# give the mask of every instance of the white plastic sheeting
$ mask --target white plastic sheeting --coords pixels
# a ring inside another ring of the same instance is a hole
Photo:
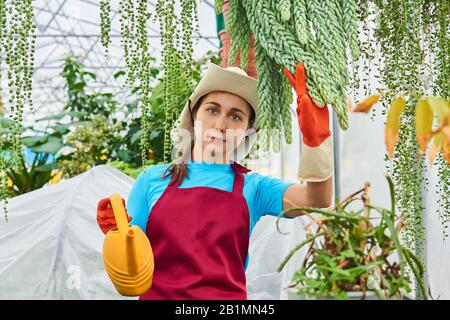
[[[74,178],[14,198],[9,201],[8,210],[9,222],[5,222],[2,211],[0,226],[0,299],[125,299],[116,292],[104,269],[101,253],[104,236],[96,221],[96,209],[98,200],[116,192],[127,198],[133,180],[113,167],[99,166]]]

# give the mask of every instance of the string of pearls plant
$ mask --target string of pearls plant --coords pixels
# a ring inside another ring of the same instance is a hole
[[[307,84],[310,95],[316,104],[322,108],[327,103],[332,105],[338,117],[340,126],[344,130],[348,128],[347,92],[349,83],[348,60],[359,56],[357,29],[356,3],[352,0],[332,0],[328,1],[310,0],[289,0],[285,1],[265,0],[230,0],[226,28],[231,40],[231,44],[228,63],[233,65],[239,52],[242,69],[247,68],[250,39],[251,32],[255,35],[255,51],[257,62],[258,74],[262,83],[258,89],[259,98],[263,106],[258,115],[262,131],[262,146],[264,150],[269,150],[271,137],[268,132],[264,133],[264,129],[273,129],[276,134],[272,138],[272,145],[275,151],[279,150],[282,135],[276,132],[283,132],[286,143],[292,143],[292,128],[290,106],[292,101],[291,88],[285,81],[283,71],[286,66],[294,75],[297,62],[303,62],[307,72]],[[216,14],[222,10],[223,1],[215,1]]]
[[[34,64],[35,47],[36,37],[36,27],[33,20],[34,14],[31,0],[0,0],[0,96],[6,95],[7,99],[2,100],[9,109],[10,117],[13,121],[9,141],[12,147],[10,153],[11,158],[8,161],[8,166],[16,166],[20,170],[18,165],[22,156],[22,151],[21,138],[23,113],[27,105],[34,114],[32,98],[32,79]],[[5,160],[2,155],[0,162],[0,199],[5,201],[5,217],[7,220],[6,205],[7,201],[6,199],[7,193],[5,168],[6,164]],[[3,77],[3,63],[6,63],[6,75],[7,85],[5,89],[1,85]]]
[[[158,0],[157,5],[157,14],[160,26],[161,34],[161,43],[163,47],[162,60],[162,65],[164,72],[163,85],[164,83],[164,101],[166,116],[165,122],[164,145],[164,161],[168,163],[171,159],[172,143],[170,136],[170,132],[174,125],[181,111],[183,103],[179,101],[181,98],[189,96],[192,91],[193,86],[192,65],[192,55],[193,49],[192,34],[195,30],[197,33],[199,28],[198,23],[197,4],[195,0],[180,0],[181,13],[177,14],[175,9],[176,1],[162,0]],[[177,22],[181,20],[181,26]]]
[[[101,42],[104,48],[105,52],[105,57],[108,61],[109,59],[109,47],[111,43],[111,39],[110,35],[111,25],[110,13],[111,9],[110,2],[109,0],[100,0],[100,14],[101,38]]]

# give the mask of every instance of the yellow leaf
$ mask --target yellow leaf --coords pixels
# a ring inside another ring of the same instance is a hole
[[[450,114],[450,101],[447,100],[442,98],[436,97],[427,97],[425,99],[435,115],[437,115],[437,118],[440,124],[442,120]]]
[[[432,136],[431,133],[432,132],[433,116],[434,116],[433,111],[430,106],[427,99],[421,99],[416,106],[415,111],[415,120],[416,134],[416,138],[420,146],[422,153],[426,152],[426,147]]]
[[[378,102],[382,95],[383,94],[375,94],[377,95],[372,95],[363,100],[362,102],[358,103],[353,111],[354,112],[359,112],[368,113],[372,108],[374,104]]]
[[[398,97],[392,102],[389,108],[387,116],[387,120],[385,130],[385,140],[386,146],[388,153],[389,159],[391,159],[394,153],[395,146],[398,140],[399,131],[400,127],[400,117],[404,110],[406,105],[406,100],[402,97]]]

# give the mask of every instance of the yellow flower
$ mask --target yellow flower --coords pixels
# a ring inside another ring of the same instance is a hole
[[[52,177],[49,181],[49,184],[53,185],[56,184],[61,180],[62,176],[62,172],[60,171]]]
[[[101,153],[104,154],[108,154],[109,153],[108,149],[105,148],[101,150]]]
[[[109,158],[105,155],[102,155],[100,158],[100,160],[106,160]]]
[[[12,182],[11,178],[8,178],[7,182],[7,186],[8,188],[12,188],[13,186],[13,180]]]

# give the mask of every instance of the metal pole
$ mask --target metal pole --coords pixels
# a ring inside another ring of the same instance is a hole
[[[334,191],[335,199],[341,199],[340,176],[340,156],[339,158],[340,150],[340,129],[338,124],[338,120],[335,112],[332,112],[333,116],[332,123],[333,145],[334,167]]]

